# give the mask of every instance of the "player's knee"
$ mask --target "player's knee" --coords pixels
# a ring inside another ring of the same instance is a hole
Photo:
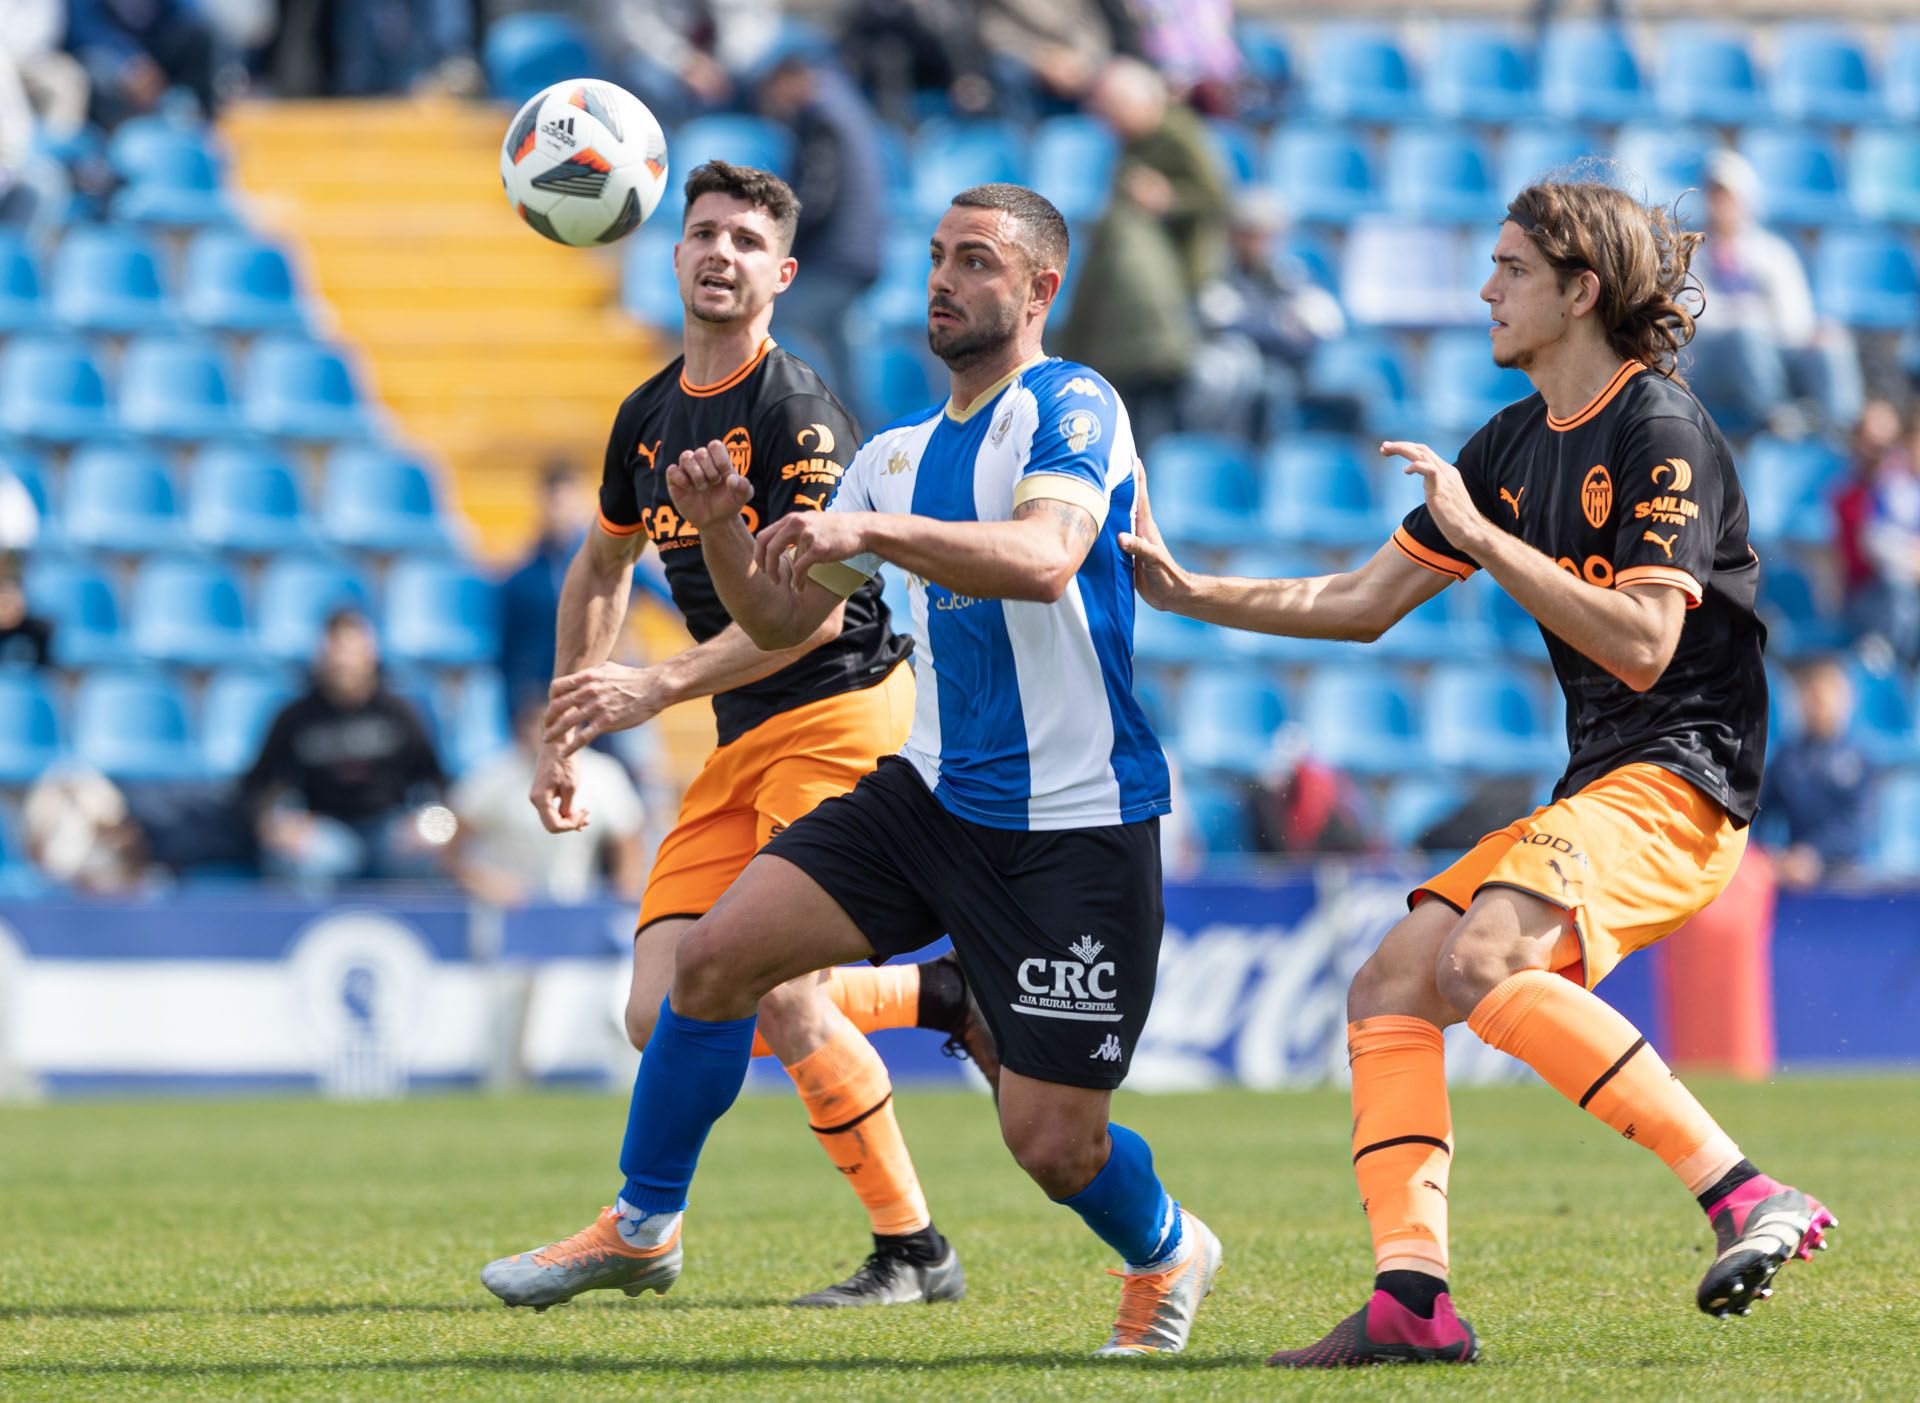
[[[1454,1021],[1444,1017],[1432,972],[1425,959],[1408,959],[1406,953],[1384,946],[1375,951],[1353,976],[1347,996],[1348,1022],[1357,1022],[1367,1018],[1390,1015],[1416,1016],[1440,1023]]]
[[[1109,1152],[1104,1127],[1098,1136],[1090,1136],[1067,1118],[1036,1117],[1015,1125],[1003,1125],[1003,1139],[1018,1164],[1051,1198],[1066,1198],[1078,1192],[1098,1174]]]
[[[756,1010],[764,1036],[775,1037],[783,1030],[795,1029],[809,1022],[824,997],[807,976],[775,986],[760,997]]]
[[[630,995],[625,1009],[624,1026],[630,1042],[636,1050],[644,1051],[649,1041],[657,1020],[658,998],[650,1002]]]
[[[751,976],[752,963],[720,930],[712,929],[704,918],[686,931],[677,946],[671,1000],[674,1011],[689,1017],[716,1020],[737,1016],[735,1011],[742,1003],[750,1007],[768,990]]]
[[[1490,992],[1517,968],[1509,943],[1493,937],[1470,920],[1463,920],[1460,927],[1441,947],[1434,970],[1434,982],[1442,998],[1464,1020]]]

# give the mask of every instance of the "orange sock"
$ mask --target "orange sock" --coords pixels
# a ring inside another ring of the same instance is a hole
[[[1528,1064],[1556,1090],[1626,1137],[1652,1150],[1696,1195],[1740,1160],[1740,1151],[1627,1019],[1584,988],[1560,976],[1537,970],[1512,975],[1493,989],[1472,1012],[1468,1024],[1482,1040]]]
[[[835,967],[827,972],[826,993],[860,1032],[916,1027],[920,992],[920,965],[909,963],[900,965]],[[756,1030],[751,1056],[758,1057],[775,1055]]]
[[[875,1235],[891,1236],[916,1232],[930,1225],[930,1215],[894,1113],[890,1081],[882,1059],[862,1034],[848,1028],[787,1069],[796,1084],[816,1137],[867,1209]]]
[[[1367,1018],[1348,1026],[1354,1120],[1352,1139],[1354,1168],[1373,1239],[1377,1271],[1414,1270],[1444,1278],[1448,1271],[1448,1183],[1452,1146],[1450,1111],[1446,1088],[1441,1030],[1422,1018],[1392,1015]]]

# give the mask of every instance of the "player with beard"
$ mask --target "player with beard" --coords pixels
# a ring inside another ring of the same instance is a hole
[[[1409,909],[1354,978],[1348,996],[1353,1165],[1373,1238],[1377,1273],[1370,1301],[1315,1345],[1278,1352],[1269,1362],[1296,1368],[1475,1359],[1479,1346],[1448,1294],[1448,1188],[1452,1143],[1441,1030],[1461,1021],[1624,1137],[1656,1153],[1704,1209],[1718,1246],[1695,1296],[1703,1312],[1746,1315],[1787,1259],[1822,1246],[1834,1219],[1815,1199],[1758,1171],[1622,1015],[1590,992],[1624,957],[1670,934],[1720,893],[1737,868],[1756,806],[1768,716],[1762,625],[1753,612],[1760,563],[1747,543],[1747,509],[1726,441],[1674,371],[1694,322],[1685,305],[1689,261],[1701,238],[1604,183],[1554,181],[1528,187],[1508,207],[1481,297],[1491,308],[1494,361],[1526,372],[1538,392],[1493,416],[1450,464],[1424,443],[1383,443],[1421,479],[1426,497],[1370,562],[1345,575],[1260,581],[1191,575],[1170,558],[1143,501],[1138,534],[1127,541],[1148,603],[1215,623],[1280,635],[1370,641],[1449,584],[1483,567],[1538,621],[1567,702],[1570,763],[1549,804],[1497,831],[1410,896]]]
[[[778,176],[713,160],[692,172],[675,269],[685,310],[684,353],[630,396],[617,413],[606,456],[598,522],[570,567],[559,606],[556,674],[531,799],[552,833],[579,831],[589,820],[578,802],[573,753],[598,735],[643,724],[676,701],[712,696],[718,742],[686,793],[674,829],[662,843],[638,913],[626,1027],[650,1068],[663,1057],[651,1040],[679,941],[767,840],[829,796],[844,792],[903,741],[915,694],[905,638],[894,634],[877,583],[859,590],[782,648],[763,652],[729,619],[703,563],[698,526],[676,513],[662,479],[682,451],[716,440],[749,485],[735,513],[749,527],[824,508],[858,439],[854,422],[811,367],[775,345],[767,333],[776,298],[797,275],[789,250],[799,203]],[[854,1276],[793,1303],[832,1307],[959,1299],[966,1289],[956,1253],[933,1225],[895,1116],[887,1070],[865,1031],[915,1025],[944,1029],[994,1077],[991,1045],[972,1015],[957,961],[949,955],[928,963],[814,973],[762,991],[753,1055],[776,1054],[794,1079],[818,1140],[867,1210],[875,1249]],[[572,1238],[488,1264],[481,1280],[507,1303],[544,1309],[592,1288],[665,1292],[680,1271],[680,1245],[640,1230],[646,1211],[624,1197]],[[697,645],[652,667],[628,668],[608,661],[624,617],[632,562],[649,541],[660,551],[672,594]],[[647,1132],[635,1098],[627,1132],[629,1144]]]

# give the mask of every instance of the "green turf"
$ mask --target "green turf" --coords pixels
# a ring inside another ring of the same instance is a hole
[[[778,1303],[852,1268],[865,1222],[784,1097],[748,1097],[713,1136],[689,1221],[687,1272],[668,1298],[595,1296],[542,1315],[500,1308],[475,1280],[485,1259],[575,1230],[608,1198],[624,1103],[604,1097],[447,1098],[365,1106],[308,1102],[98,1104],[0,1110],[0,1397],[325,1397],[718,1396],[747,1398],[1376,1397],[1410,1392],[1481,1398],[1920,1397],[1914,1175],[1920,1136],[1913,1081],[1853,1079],[1705,1087],[1707,1098],[1757,1161],[1822,1194],[1843,1220],[1835,1250],[1782,1272],[1779,1294],[1747,1320],[1709,1321],[1691,1303],[1710,1237],[1698,1212],[1655,1161],[1537,1087],[1456,1096],[1455,1287],[1487,1346],[1481,1367],[1297,1377],[1260,1367],[1272,1348],[1309,1342],[1364,1299],[1367,1237],[1347,1168],[1347,1102],[1337,1092],[1120,1097],[1117,1115],[1153,1141],[1164,1180],[1222,1236],[1229,1265],[1184,1357],[1094,1362],[1118,1293],[1096,1241],[1013,1170],[999,1145],[984,1097],[904,1093],[900,1109],[940,1225],[960,1243],[972,1290],[963,1305],[838,1314],[792,1312]]]

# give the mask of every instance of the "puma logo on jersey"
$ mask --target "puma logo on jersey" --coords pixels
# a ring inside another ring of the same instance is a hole
[[[1643,532],[1643,540],[1660,546],[1668,560],[1672,560],[1672,546],[1678,535],[1677,531],[1667,537],[1663,538],[1650,530]]]
[[[645,466],[648,471],[656,470],[656,456],[664,440],[657,438],[650,447],[643,442],[637,442],[635,448],[636,455],[644,460]]]
[[[1520,508],[1519,504],[1520,498],[1524,493],[1526,489],[1523,485],[1518,493],[1514,493],[1503,487],[1499,491],[1499,498],[1511,507],[1514,517],[1518,520]]]
[[[825,510],[829,494],[822,493],[815,497],[810,497],[804,494],[796,492],[794,496],[795,503],[801,507],[814,510]]]

